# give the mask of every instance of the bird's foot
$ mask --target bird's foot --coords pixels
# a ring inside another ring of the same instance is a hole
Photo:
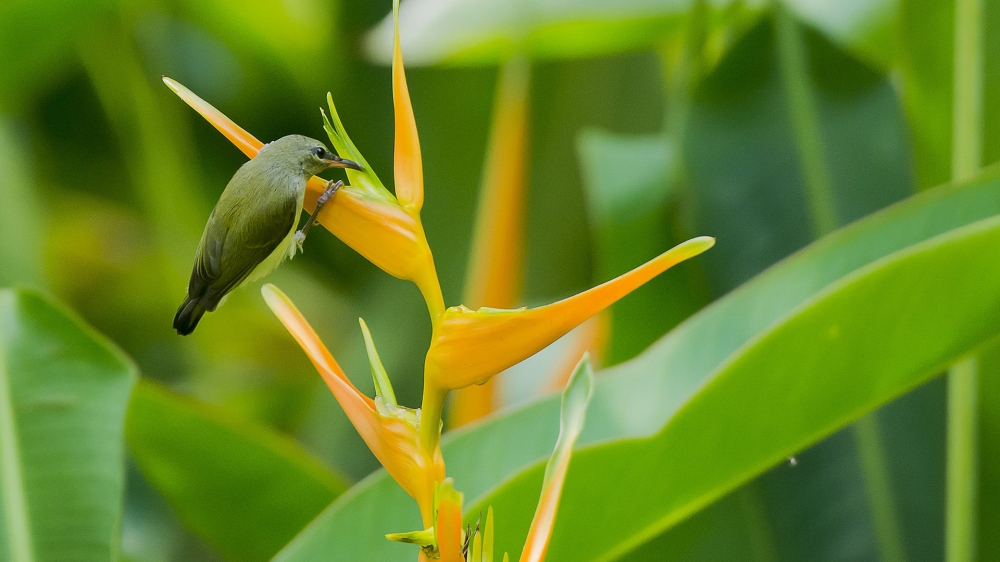
[[[301,251],[306,237],[321,210],[326,204],[344,184],[341,180],[334,181],[332,180],[328,182],[327,187],[317,200],[316,206],[303,228],[295,233],[294,239],[298,250]]]
[[[314,214],[318,214],[322,208],[336,193],[344,184],[342,180],[331,180],[327,183],[327,187],[317,200],[317,205]]]

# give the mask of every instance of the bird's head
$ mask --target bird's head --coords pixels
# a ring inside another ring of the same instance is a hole
[[[355,162],[342,158],[328,150],[326,146],[320,141],[299,135],[288,135],[268,144],[262,151],[261,155],[268,152],[290,163],[297,164],[306,175],[315,175],[329,168],[346,168],[361,170],[361,166]]]

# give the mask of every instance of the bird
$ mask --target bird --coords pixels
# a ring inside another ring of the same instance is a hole
[[[321,208],[343,185],[342,181],[330,181],[317,202],[317,207],[301,230],[296,230],[303,207],[306,184],[310,177],[330,168],[362,169],[360,165],[331,153],[322,142],[302,135],[288,135],[264,145],[256,157],[242,165],[227,185],[210,215],[199,243],[185,299],[176,312],[172,327],[182,336],[193,332],[204,314],[215,310],[229,293],[241,285],[261,279],[282,263],[286,257],[291,258],[301,247]]]

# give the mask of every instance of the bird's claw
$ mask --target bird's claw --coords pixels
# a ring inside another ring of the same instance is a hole
[[[298,250],[302,251],[303,244],[306,237],[305,233],[301,230],[297,230],[294,235],[294,240]]]

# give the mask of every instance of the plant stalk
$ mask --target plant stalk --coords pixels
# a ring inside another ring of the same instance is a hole
[[[973,562],[976,558],[978,467],[978,360],[974,357],[969,357],[954,365],[948,374],[945,542],[945,562]],[[952,177],[956,182],[971,177],[980,168],[982,155],[983,31],[983,0],[955,0],[952,166]]]

